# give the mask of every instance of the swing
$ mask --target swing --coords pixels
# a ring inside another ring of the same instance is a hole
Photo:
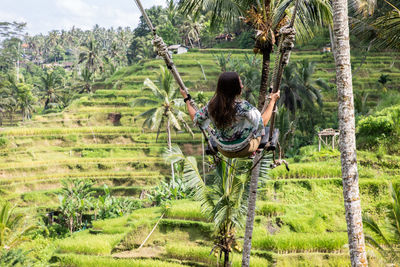
[[[277,92],[279,88],[282,75],[283,69],[287,64],[289,60],[291,50],[294,46],[295,31],[293,28],[294,19],[297,9],[297,0],[293,18],[289,25],[281,28],[280,32],[281,36],[277,52],[275,64],[272,81],[274,81],[271,92]],[[143,16],[148,26],[154,35],[153,44],[155,47],[159,56],[163,58],[168,68],[171,72],[179,86],[187,93],[191,106],[198,112],[198,107],[190,95],[169,53],[166,45],[161,37],[157,35],[156,30],[153,26],[142,5],[140,0],[135,0],[135,1]],[[219,149],[228,152],[231,158],[235,158],[241,150],[245,149],[253,138],[252,133],[244,140],[239,143],[231,144],[224,144],[217,139],[212,129],[209,127],[205,130],[199,127],[207,143],[206,154],[216,157]],[[266,134],[262,136],[258,151],[275,151],[278,146],[279,148],[279,130],[274,128],[275,116],[277,109],[276,103],[271,118],[271,126],[264,129]],[[264,112],[267,106],[267,100],[266,102],[261,113]]]

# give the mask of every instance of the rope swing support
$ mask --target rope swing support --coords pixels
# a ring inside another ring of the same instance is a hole
[[[294,45],[294,41],[295,31],[293,27],[299,3],[299,0],[296,0],[295,6],[291,20],[288,26],[283,27],[280,31],[281,35],[279,41],[279,49],[277,50],[277,54],[273,76],[272,80],[273,82],[272,92],[277,92],[279,88],[281,81],[284,67],[287,65],[290,56],[290,52]],[[158,55],[164,59],[165,63],[179,86],[189,95],[189,92],[182,79],[168,51],[168,48],[161,37],[157,35],[156,30],[146,12],[140,0],[134,0],[137,6],[141,12],[146,23],[153,34],[154,38],[152,42],[156,49]],[[214,157],[215,157],[221,160],[210,141],[209,136],[213,137],[213,141],[221,148],[226,151],[234,152],[239,151],[246,147],[252,138],[251,134],[244,140],[240,143],[229,145],[221,143],[215,136],[213,130],[209,127],[205,130],[199,126],[199,128],[203,135]],[[275,103],[272,116],[269,137],[269,141],[263,150],[275,150],[275,148],[268,149],[271,142],[274,131],[275,117],[277,111],[277,107]],[[198,112],[198,108],[193,99],[190,99],[190,105]],[[267,103],[264,104],[263,111],[267,108]],[[259,162],[259,161],[253,164],[252,170]]]

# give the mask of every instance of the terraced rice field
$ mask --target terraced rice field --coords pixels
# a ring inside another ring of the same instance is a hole
[[[35,116],[33,120],[16,127],[1,129],[0,134],[7,139],[7,144],[0,149],[0,191],[3,196],[20,204],[21,208],[34,214],[44,212],[58,203],[57,196],[61,180],[67,178],[86,178],[94,180],[97,187],[107,183],[115,194],[138,198],[142,193],[170,176],[169,169],[161,157],[166,141],[166,133],[161,133],[157,142],[155,133],[142,128],[142,120],[136,117],[149,107],[131,107],[132,100],[149,93],[142,92],[142,85],[145,78],[154,79],[162,60],[150,60],[139,65],[121,69],[107,81],[95,84],[96,92],[76,101],[62,113]],[[346,229],[341,187],[339,153],[330,151],[319,153],[312,151],[297,162],[292,161],[290,173],[280,167],[271,171],[270,178],[260,185],[253,243],[252,266],[349,266]],[[202,212],[199,203],[187,200],[175,201],[154,233],[141,250],[136,250],[163,212],[161,208],[142,209],[121,218],[94,222],[94,228],[101,229],[101,233],[95,234],[86,230],[54,243],[58,264],[64,266],[180,266],[184,264],[194,266],[215,266],[218,259],[211,254],[213,225]],[[400,175],[397,156],[389,156],[379,159],[369,152],[359,152],[361,186],[363,210],[378,216],[382,215],[383,207],[389,204],[388,181],[399,182]],[[360,69],[354,79],[355,92],[368,91],[370,107],[384,93],[377,81],[382,73],[388,74],[392,80],[386,87],[391,92],[398,91],[400,82],[400,58],[394,59],[390,53],[373,53]],[[205,96],[211,96],[219,70],[213,55],[229,50],[205,50],[177,56],[173,58],[192,91],[205,91]],[[314,76],[333,83],[335,78],[334,65],[331,57],[310,51],[297,51],[292,54],[292,61],[306,59],[317,62],[317,70]],[[186,155],[201,155],[201,135],[196,131],[194,137],[187,133],[173,133],[172,140],[180,145]],[[336,112],[335,91],[323,92],[326,101],[324,112],[331,113]],[[240,266],[241,254],[233,254],[233,266]],[[251,51],[241,50],[230,50],[238,58]],[[381,264],[370,250],[369,257],[372,264]],[[116,113],[122,115],[119,122],[111,121],[110,116]],[[356,69],[362,59],[353,57],[352,62]],[[207,80],[205,82],[199,63],[203,66]],[[243,236],[243,231],[238,231],[239,238]]]

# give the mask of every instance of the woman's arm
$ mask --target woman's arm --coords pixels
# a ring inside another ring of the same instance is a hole
[[[271,118],[274,106],[275,106],[275,104],[280,97],[280,91],[275,92],[277,93],[272,93],[270,96],[271,99],[265,111],[262,115],[263,122],[264,126],[266,126]]]
[[[188,112],[190,116],[192,121],[193,121],[196,113],[196,111],[191,104],[190,100],[188,101],[186,101],[186,105],[188,110]],[[180,92],[183,98],[187,98],[188,96],[186,92],[184,90],[180,89]]]

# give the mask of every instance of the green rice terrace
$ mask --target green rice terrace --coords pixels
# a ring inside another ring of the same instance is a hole
[[[216,266],[223,261],[212,250],[214,246],[214,224],[193,197],[177,197],[157,207],[157,199],[147,197],[154,190],[168,184],[171,179],[171,168],[162,155],[165,151],[167,134],[163,128],[156,142],[157,131],[142,127],[144,119],[138,116],[152,106],[131,106],[134,99],[151,95],[151,91],[143,91],[143,82],[147,77],[155,81],[162,59],[153,59],[120,69],[105,81],[95,83],[93,94],[84,94],[61,112],[34,116],[32,120],[20,122],[18,126],[1,128],[0,186],[2,198],[18,205],[17,210],[28,216],[27,221],[34,221],[40,218],[42,230],[47,232],[19,245],[33,257],[54,266]],[[343,197],[339,151],[325,147],[319,152],[316,138],[312,145],[303,147],[289,158],[289,172],[282,166],[272,169],[260,182],[252,244],[251,266],[350,266]],[[398,184],[400,180],[400,141],[392,138],[391,144],[375,145],[359,139],[358,164],[362,209],[382,225],[388,224],[384,212],[391,202],[389,184]],[[109,191],[109,195],[131,200],[135,207],[128,212],[110,219],[94,219],[93,208],[80,219],[85,227],[78,231],[61,233],[55,227],[46,228],[59,209],[61,189],[68,179],[92,181],[91,189],[98,198]],[[374,116],[376,107],[386,95],[399,95],[400,59],[389,52],[370,52],[367,60],[362,65],[363,55],[352,56],[353,70],[359,68],[353,78],[355,95],[369,94],[364,104],[366,110],[371,110],[370,116]],[[207,99],[211,97],[221,69],[216,60],[218,55],[232,53],[232,58],[242,59],[251,54],[252,50],[230,49],[205,49],[174,56],[174,62],[195,98],[201,90]],[[332,56],[309,50],[299,50],[292,53],[291,62],[299,62],[305,59],[315,62],[314,80],[320,78],[332,86],[335,81],[335,68]],[[172,133],[172,143],[178,144],[185,156],[193,156],[201,163],[202,135],[193,127],[194,135],[182,130]],[[323,89],[322,93],[324,102],[322,112],[325,117],[324,128],[338,128],[336,89]],[[231,257],[233,266],[241,266],[241,245],[245,231],[239,228],[236,234],[238,243]],[[371,266],[382,266],[383,262],[375,250],[368,247],[368,259]],[[383,90],[378,81],[382,73],[389,75],[391,80]],[[157,222],[157,227],[140,249],[140,247]],[[183,171],[176,167],[177,177]],[[373,234],[366,227],[365,234]]]

